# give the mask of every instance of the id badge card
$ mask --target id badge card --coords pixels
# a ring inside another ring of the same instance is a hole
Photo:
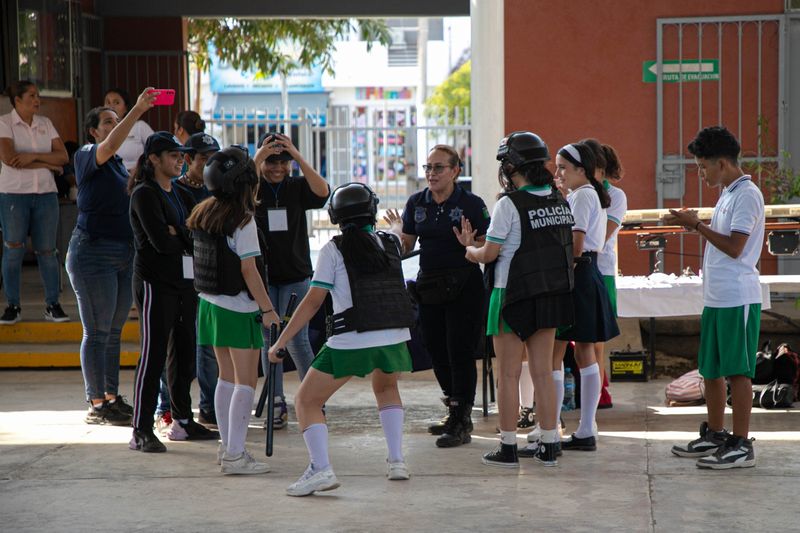
[[[288,225],[287,208],[270,208],[267,210],[269,231],[271,232],[288,231]]]
[[[193,261],[193,257],[189,255],[183,255],[182,257],[183,275],[184,279],[194,279]]]

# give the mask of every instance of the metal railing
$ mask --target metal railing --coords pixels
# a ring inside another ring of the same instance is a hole
[[[382,106],[335,106],[324,109],[299,109],[296,114],[286,118],[279,109],[218,108],[214,113],[205,113],[206,131],[218,139],[222,145],[243,144],[254,154],[259,137],[266,131],[288,132],[301,154],[329,183],[332,189],[344,183],[355,181],[367,184],[379,195],[381,213],[387,209],[402,209],[410,195],[424,186],[424,174],[421,169],[431,148],[437,144],[451,144],[461,155],[465,176],[471,175],[471,130],[468,109],[462,108],[448,110],[423,120],[420,125],[414,106],[390,107],[386,104]],[[325,210],[315,210],[310,213],[310,231],[332,229]],[[295,164],[294,173],[300,172]]]

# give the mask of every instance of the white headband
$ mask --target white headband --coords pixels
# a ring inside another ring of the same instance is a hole
[[[581,156],[579,152],[573,144],[568,144],[563,147],[558,151],[564,151],[575,160],[578,164],[582,164]]]

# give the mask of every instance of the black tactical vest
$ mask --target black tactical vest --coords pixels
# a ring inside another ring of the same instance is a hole
[[[410,327],[414,325],[414,316],[411,302],[405,287],[397,238],[384,232],[377,232],[389,260],[389,267],[383,271],[372,273],[364,273],[345,261],[345,266],[348,276],[353,306],[340,313],[333,315],[332,334],[339,334],[354,330],[359,332]],[[332,238],[337,247],[340,247],[341,236]]]
[[[234,296],[243,291],[247,291],[250,298],[254,299],[248,290],[241,271],[241,258],[227,246],[227,235],[215,235],[196,229],[192,231],[194,243],[193,256],[194,278],[194,286],[196,291],[210,294],[218,294]],[[262,236],[258,235],[262,256],[256,257],[256,265],[266,288],[267,284],[266,270],[264,260],[265,251]]]
[[[518,301],[544,295],[568,294],[574,288],[572,230],[574,220],[568,204],[557,191],[545,197],[522,191],[517,191],[508,195],[519,213],[521,229],[521,244],[511,260],[504,302],[504,307]]]

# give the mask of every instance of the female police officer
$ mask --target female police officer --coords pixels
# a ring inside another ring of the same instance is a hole
[[[448,404],[448,416],[444,422],[429,427],[430,433],[440,435],[435,444],[440,447],[453,447],[470,442],[472,427],[470,416],[477,379],[475,359],[483,329],[482,325],[485,291],[480,268],[465,259],[465,250],[456,237],[453,228],[460,228],[462,217],[468,221],[476,231],[478,245],[482,244],[489,222],[488,211],[482,199],[465,190],[456,183],[461,167],[457,152],[448,145],[436,145],[430,152],[424,169],[428,187],[409,198],[401,220],[397,212],[389,211],[385,219],[400,236],[405,254],[413,249],[418,237],[421,245],[420,268],[416,288],[418,294],[420,321],[425,345],[432,358],[434,372]]]

